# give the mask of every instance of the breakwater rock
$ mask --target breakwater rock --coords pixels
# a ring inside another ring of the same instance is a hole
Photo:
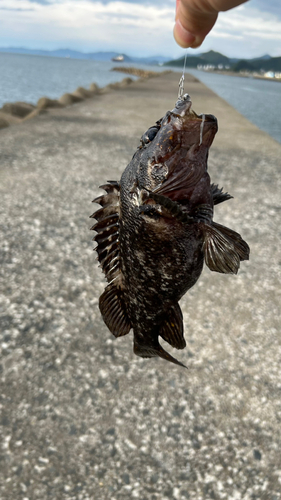
[[[167,70],[160,72],[146,70],[132,67],[113,67],[111,71],[123,72],[124,73],[130,74],[136,76],[140,78],[149,78],[156,77],[161,75],[168,74],[172,72],[171,70]]]
[[[125,77],[122,81],[109,84],[102,88],[93,82],[88,89],[79,86],[74,92],[64,94],[58,99],[51,99],[48,97],[44,96],[39,99],[36,105],[24,102],[6,103],[3,106],[0,110],[0,129],[25,122],[25,121],[37,116],[42,115],[53,109],[66,107],[94,97],[114,90],[123,89],[135,81],[129,77]],[[149,78],[153,76],[159,76],[160,74],[167,73],[167,71],[160,73],[138,69],[139,68],[116,68],[116,71],[124,71],[140,78]]]

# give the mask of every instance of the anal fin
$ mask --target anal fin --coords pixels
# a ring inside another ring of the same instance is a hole
[[[113,282],[107,286],[100,298],[99,303],[100,310],[104,321],[106,325],[114,336],[119,337],[128,334],[131,328],[130,320],[127,315],[125,303],[122,290],[117,286]]]
[[[250,251],[248,244],[244,241],[240,235],[234,231],[224,226],[213,222],[212,224],[205,224],[203,229],[205,236],[203,247],[205,262],[210,270],[222,273],[231,274],[237,274],[240,265],[240,261],[248,260]]]
[[[159,332],[160,336],[173,347],[178,348],[176,349],[181,349],[185,348],[186,344],[183,333],[183,319],[181,310],[179,304],[174,304],[176,305],[171,306],[166,315],[163,323]]]

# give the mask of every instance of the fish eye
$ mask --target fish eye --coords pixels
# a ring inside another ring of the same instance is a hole
[[[151,126],[141,138],[141,142],[142,146],[146,145],[153,141],[153,140],[157,134],[160,127],[153,126],[152,128]]]

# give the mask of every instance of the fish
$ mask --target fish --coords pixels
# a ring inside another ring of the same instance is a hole
[[[105,324],[115,337],[121,337],[133,330],[134,344],[134,354],[144,358],[159,357],[186,368],[186,366],[167,352],[159,342],[159,337],[177,349],[184,349],[186,345],[181,307],[178,302],[200,277],[204,263],[213,271],[220,273],[237,274],[241,261],[249,259],[250,248],[237,232],[213,221],[214,206],[233,197],[211,182],[207,167],[208,152],[218,129],[217,119],[211,114],[198,115],[193,111],[190,96],[186,94],[178,99],[173,110],[168,112],[142,135],[139,146],[122,175],[120,181],[110,181],[99,187],[107,192],[92,201],[102,207],[91,215],[97,222],[90,228],[96,232],[95,238],[97,258],[108,283],[99,300],[99,308]]]

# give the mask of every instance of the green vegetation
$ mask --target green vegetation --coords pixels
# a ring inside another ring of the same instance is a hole
[[[273,58],[267,55],[260,58],[250,59],[232,59],[227,57],[220,53],[211,50],[211,51],[194,56],[188,55],[186,59],[186,67],[191,67],[196,68],[199,66],[209,69],[222,69],[237,72],[243,71],[256,72],[269,72],[267,71],[277,72],[281,72],[281,57],[275,57]],[[183,68],[184,57],[166,62],[164,65]]]

